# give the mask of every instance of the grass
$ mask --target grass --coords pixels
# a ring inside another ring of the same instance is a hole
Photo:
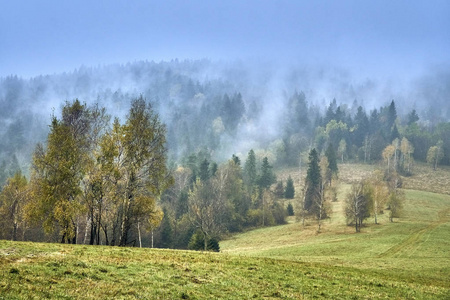
[[[0,244],[1,254],[0,299],[153,299],[305,299],[320,298],[333,299],[352,298],[356,299],[385,298],[395,299],[410,298],[445,298],[449,289],[438,285],[419,284],[401,280],[395,275],[381,274],[355,268],[268,258],[246,257],[223,254],[165,250],[136,249],[94,246],[38,244],[3,241]]]
[[[413,169],[413,175],[410,177],[404,177],[404,188],[411,189],[434,192],[437,193],[450,195],[450,166],[439,166],[435,172],[432,167],[426,164],[422,163],[416,163]]]
[[[357,269],[365,274],[376,275],[382,278],[395,278],[401,282],[410,283],[416,286],[427,286],[442,290],[444,296],[450,297],[450,196],[422,191],[405,190],[406,199],[403,217],[394,223],[389,222],[386,214],[380,216],[378,225],[373,224],[372,218],[366,221],[367,226],[362,228],[362,233],[356,234],[353,228],[345,225],[345,220],[342,216],[343,197],[350,186],[343,184],[339,193],[339,201],[332,204],[333,215],[330,220],[324,221],[322,233],[317,234],[317,226],[314,220],[309,220],[305,228],[299,223],[291,223],[287,225],[269,228],[263,228],[237,235],[221,243],[221,247],[224,253],[240,255],[246,257],[266,257],[324,265],[339,268],[346,268]]]
[[[342,183],[339,189],[338,201],[331,204],[332,212],[331,218],[323,223],[323,231],[317,235],[317,223],[309,219],[305,227],[291,218],[289,223],[281,226],[262,228],[233,236],[220,243],[222,253],[207,253],[186,251],[36,243],[0,241],[0,299],[251,299],[450,299],[450,195],[405,189],[407,199],[402,218],[391,224],[385,214],[379,217],[379,225],[373,224],[372,218],[366,221],[361,233],[354,233],[354,228],[345,225],[343,214],[343,199],[353,181],[370,173],[374,166],[340,166]],[[439,178],[423,179],[445,181],[449,173],[433,173]],[[419,186],[411,181],[407,182],[410,188]],[[442,188],[431,188],[440,192]],[[289,169],[282,174],[287,176]]]

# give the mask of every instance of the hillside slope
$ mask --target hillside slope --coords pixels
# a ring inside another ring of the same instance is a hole
[[[430,282],[427,277],[422,280],[410,280],[400,277],[394,272],[381,272],[342,266],[331,266],[326,264],[241,256],[221,253],[204,253],[198,252],[93,246],[27,243],[0,241],[0,298],[7,299],[177,299],[309,299],[317,298],[330,299],[375,299],[448,299],[450,291],[445,279]]]
[[[375,225],[372,219],[368,219],[366,224],[361,233],[356,234],[353,227],[346,226],[342,215],[343,205],[343,196],[349,185],[342,185],[339,201],[332,204],[333,213],[330,219],[324,222],[322,233],[317,234],[317,226],[314,220],[309,220],[304,228],[300,222],[293,222],[287,225],[269,228],[264,228],[236,235],[225,241],[221,242],[221,248],[224,253],[250,257],[267,257],[293,261],[316,263],[337,267],[343,266],[383,274],[383,276],[394,275],[407,282],[422,282],[432,285],[449,287],[450,277],[450,196],[422,191],[405,190],[406,200],[403,217],[394,223],[389,222],[386,214],[379,219],[379,224]]]
[[[386,213],[379,218],[379,226],[369,219],[361,233],[356,234],[353,227],[346,226],[342,212],[343,199],[350,186],[348,182],[340,186],[338,201],[331,204],[333,212],[330,219],[324,222],[322,233],[316,234],[317,224],[310,219],[304,227],[293,219],[286,225],[263,228],[232,236],[220,244],[222,252],[218,253],[97,246],[50,244],[0,241],[0,299],[178,299],[311,299],[315,298],[332,299],[450,299],[450,195],[414,190],[405,190],[406,200],[403,216],[394,223],[389,222]],[[346,178],[351,169],[344,167],[341,175]],[[363,175],[371,172],[370,168],[360,168]]]

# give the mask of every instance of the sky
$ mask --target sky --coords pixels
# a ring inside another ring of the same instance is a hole
[[[434,66],[450,66],[450,0],[408,1],[379,0],[375,1],[351,0],[338,1],[266,0],[228,0],[224,1],[184,0],[166,0],[162,1],[142,0],[80,0],[68,1],[46,0],[0,0],[0,77],[15,75],[26,78],[41,75],[69,72],[81,66],[98,66],[143,60],[156,61],[178,59],[194,59],[229,60],[246,59],[269,60],[285,64],[296,63],[338,66],[366,76],[409,76]]]

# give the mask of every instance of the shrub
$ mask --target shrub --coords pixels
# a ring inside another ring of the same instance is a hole
[[[199,230],[197,230],[192,236],[190,240],[188,245],[188,249],[193,250],[203,251],[204,249],[204,234]],[[218,238],[214,237],[212,237],[208,239],[207,244],[207,250],[210,251],[218,252],[220,251],[219,242]]]

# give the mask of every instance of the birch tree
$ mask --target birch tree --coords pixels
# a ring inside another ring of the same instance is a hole
[[[6,239],[10,239],[14,241],[18,240],[19,231],[21,232],[23,238],[26,228],[26,219],[25,217],[26,207],[29,201],[29,189],[27,180],[19,170],[14,176],[8,179],[0,194],[0,215],[2,218],[0,221],[1,227],[0,234]]]
[[[373,188],[366,184],[362,183],[352,184],[351,190],[348,194],[346,199],[345,212],[346,217],[349,224],[354,224],[356,232],[360,232],[364,219],[370,216],[370,206],[372,199]]]
[[[433,170],[436,170],[439,162],[441,161],[444,156],[443,145],[443,141],[441,140],[434,146],[430,147],[427,153],[427,162],[431,165],[433,166]]]
[[[411,167],[413,162],[413,158],[412,155],[414,152],[414,148],[413,146],[406,137],[403,137],[401,141],[401,145],[400,147],[402,155],[402,167],[409,175],[411,172]]]
[[[372,198],[371,213],[373,215],[375,224],[378,224],[378,216],[384,208],[386,203],[389,196],[389,191],[385,181],[383,181],[383,174],[379,171],[375,171],[372,175],[368,182],[373,188]]]

